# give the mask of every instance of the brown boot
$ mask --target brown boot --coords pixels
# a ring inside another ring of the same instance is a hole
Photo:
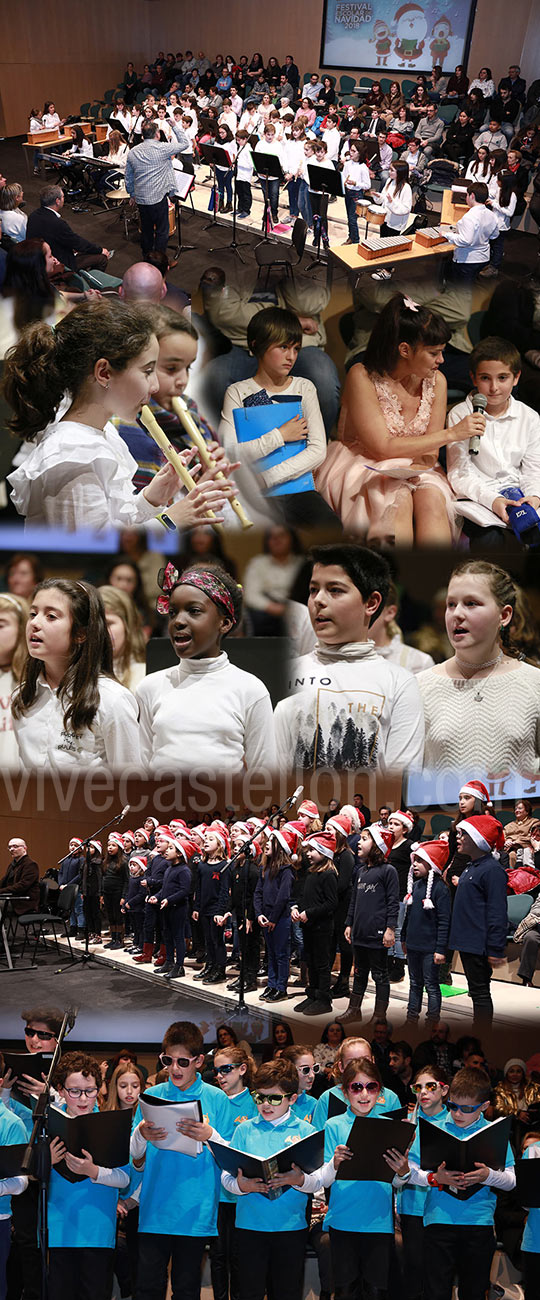
[[[165,964],[166,960],[166,950],[165,945],[161,944],[158,955],[154,963],[154,969],[159,969]]]
[[[349,1005],[344,1014],[339,1016],[340,1024],[354,1022],[358,1024],[362,1024],[362,1015],[361,1011],[363,998],[359,995],[353,993],[350,998]]]
[[[145,942],[143,945],[143,952],[133,957],[134,962],[149,964],[152,962],[153,952],[153,942]]]

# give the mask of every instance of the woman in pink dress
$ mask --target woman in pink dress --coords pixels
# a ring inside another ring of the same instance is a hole
[[[380,544],[406,546],[449,545],[454,537],[453,494],[437,458],[440,446],[484,433],[485,419],[481,414],[470,415],[451,429],[445,429],[447,392],[446,380],[439,370],[451,331],[442,317],[416,304],[402,294],[396,294],[383,309],[371,334],[363,364],[354,364],[347,375],[338,430],[339,441],[330,444],[325,462],[316,473],[316,486],[339,516],[345,529]]]

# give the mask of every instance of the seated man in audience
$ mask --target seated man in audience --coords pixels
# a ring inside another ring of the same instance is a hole
[[[11,862],[6,872],[0,880],[0,890],[3,895],[11,896],[13,911],[18,915],[36,910],[39,902],[39,868],[36,862],[30,858],[25,841],[20,837],[12,836],[9,841],[8,847],[11,857]]]
[[[510,89],[506,86],[502,85],[497,95],[492,98],[490,113],[493,118],[500,121],[501,125],[501,130],[508,141],[512,139],[515,132],[515,125],[520,112],[521,107],[519,101],[512,96]]]
[[[520,76],[520,69],[519,65],[510,65],[507,76],[501,79],[498,86],[499,94],[503,88],[507,88],[514,99],[516,99],[524,108],[526,100],[526,84],[525,79]]]
[[[40,239],[48,244],[54,257],[72,271],[89,268],[105,271],[112,253],[107,249],[99,246],[75,232],[61,215],[64,204],[64,192],[60,186],[51,185],[41,191],[39,208],[29,214],[27,229],[27,239]]]
[[[513,942],[522,945],[520,963],[517,974],[525,986],[533,987],[534,978],[540,947],[540,895],[534,901],[526,917],[520,921],[513,935]]]
[[[438,116],[436,104],[429,104],[426,111],[426,115],[420,119],[416,133],[421,149],[427,157],[437,156],[444,137],[445,124],[442,118]]]
[[[255,285],[243,287],[227,283],[223,269],[211,266],[203,275],[201,285],[205,315],[211,326],[231,342],[230,350],[214,358],[203,371],[200,380],[199,402],[211,423],[218,424],[224,392],[230,384],[254,376],[258,362],[247,351],[247,327],[253,316],[269,306],[268,300],[251,300]],[[323,285],[295,278],[294,284],[285,278],[276,285],[277,306],[296,312],[302,326],[302,348],[291,373],[311,380],[315,384],[327,436],[335,423],[339,406],[339,381],[336,365],[323,349],[327,340],[321,313],[329,302],[330,292]]]
[[[162,274],[156,267],[147,262],[136,262],[125,272],[118,294],[127,302],[149,302],[156,303],[165,297],[168,290]]]
[[[479,132],[474,139],[475,148],[477,149],[484,145],[491,152],[498,149],[506,150],[508,145],[507,137],[501,129],[501,122],[491,115],[488,125]]]
[[[470,455],[467,443],[448,445],[447,450],[447,470],[449,482],[458,499],[457,509],[466,515],[464,530],[471,540],[478,540],[481,546],[491,545],[500,547],[511,534],[509,502],[501,493],[504,488],[517,488],[521,494],[521,503],[528,503],[537,513],[540,508],[540,415],[512,395],[520,377],[521,363],[519,353],[512,343],[495,337],[484,339],[474,350],[471,357],[471,380],[477,392],[487,396],[486,431],[481,439],[477,455]],[[450,411],[448,421],[450,428],[473,411],[473,392]]]
[[[295,92],[293,86],[287,79],[286,74],[281,73],[276,99],[276,103],[281,100],[286,99],[290,104],[293,101]]]
[[[320,93],[323,89],[323,85],[317,73],[312,73],[308,81],[306,81],[302,87],[302,98],[306,97],[313,102],[317,101]]]

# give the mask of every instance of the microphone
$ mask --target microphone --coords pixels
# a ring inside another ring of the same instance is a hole
[[[295,804],[302,794],[304,789],[304,785],[299,785],[291,796],[289,796],[286,802],[289,805]]]
[[[68,1009],[66,1013],[67,1017],[68,1030],[71,1031],[73,1030],[79,1010],[79,1006],[73,1006]]]
[[[485,395],[480,393],[475,393],[472,399],[473,413],[484,413],[487,406],[487,399]],[[468,449],[469,455],[478,455],[480,444],[480,435],[474,435],[469,440],[469,445]]]
[[[127,815],[130,810],[131,807],[128,803],[123,809],[120,815],[120,820],[121,820]]]

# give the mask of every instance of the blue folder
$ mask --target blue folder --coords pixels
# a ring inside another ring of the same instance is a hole
[[[301,398],[237,408],[233,412],[237,441],[242,443],[257,439],[302,413]],[[307,447],[307,442],[304,438],[296,442],[287,443],[282,447],[260,458],[256,463],[257,472],[265,471],[286,460],[292,459]],[[316,490],[312,472],[307,472],[265,491],[265,496],[272,497]]]

